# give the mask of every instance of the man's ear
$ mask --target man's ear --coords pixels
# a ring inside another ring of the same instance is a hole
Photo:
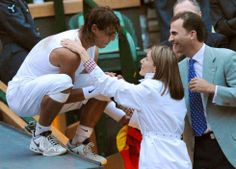
[[[190,38],[191,40],[196,39],[197,35],[197,32],[194,30],[193,29],[190,33]]]
[[[94,34],[95,33],[99,30],[96,24],[94,24],[91,26],[91,30]]]
[[[201,18],[202,16],[202,12],[200,10],[199,15]]]

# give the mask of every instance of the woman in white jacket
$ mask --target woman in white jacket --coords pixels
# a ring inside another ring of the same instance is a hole
[[[186,106],[183,98],[184,96],[183,88],[180,77],[177,60],[174,54],[168,47],[162,46],[153,46],[148,52],[146,57],[141,60],[141,69],[139,73],[140,75],[145,77],[141,83],[137,85],[129,83],[123,80],[120,80],[115,77],[111,77],[107,75],[98,67],[94,61],[90,59],[85,49],[77,42],[69,40],[63,40],[62,45],[75,52],[80,56],[86,69],[89,73],[94,82],[94,86],[96,86],[96,90],[102,94],[110,97],[114,97],[115,101],[124,106],[134,108],[139,114],[139,119],[141,131],[143,138],[141,144],[141,148],[139,166],[140,169],[191,169],[192,165],[188,155],[186,145],[181,139],[184,127],[184,120],[186,113]]]

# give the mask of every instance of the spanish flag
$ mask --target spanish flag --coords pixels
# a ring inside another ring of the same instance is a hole
[[[121,128],[117,135],[116,139],[118,151],[119,151],[124,161],[125,169],[138,169],[139,157],[140,149],[140,145],[142,138],[142,134],[141,136],[140,130],[137,129],[129,126],[127,125],[126,125],[122,128]]]

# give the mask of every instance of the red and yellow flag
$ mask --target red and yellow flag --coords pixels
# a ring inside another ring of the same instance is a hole
[[[125,169],[138,169],[139,157],[140,149],[140,145],[142,138],[142,134],[141,136],[140,130],[137,129],[129,126],[127,125],[126,125],[122,128],[121,128],[117,135],[116,139],[118,151],[119,151],[124,161]]]

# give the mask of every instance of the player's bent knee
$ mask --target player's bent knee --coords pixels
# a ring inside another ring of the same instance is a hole
[[[72,79],[69,75],[65,74],[60,74],[60,81],[63,85],[64,83],[67,84],[72,84],[73,86],[72,81]]]
[[[71,77],[66,74],[60,74],[60,83],[61,87],[64,86],[65,88],[61,91],[57,93],[47,95],[53,100],[61,103],[65,103],[70,95],[70,90],[72,89],[72,85],[73,86]]]

